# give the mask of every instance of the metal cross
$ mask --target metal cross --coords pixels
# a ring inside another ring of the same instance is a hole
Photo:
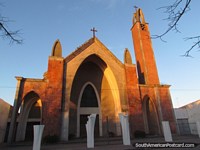
[[[135,6],[134,7],[137,12],[137,8],[139,7]]]
[[[94,26],[90,31],[94,32],[93,33],[93,37],[95,37],[95,32],[97,32],[97,31]]]

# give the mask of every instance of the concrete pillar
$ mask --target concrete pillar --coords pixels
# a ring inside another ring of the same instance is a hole
[[[172,142],[173,141],[172,138],[171,132],[169,124],[169,121],[162,121],[163,130],[164,136],[166,142]]]
[[[16,93],[15,96],[14,103],[13,112],[12,112],[10,125],[8,137],[8,143],[11,144],[14,140],[14,135],[16,122],[18,109],[19,100],[19,96],[20,92],[21,82],[23,78],[21,77],[16,77],[17,81]]]
[[[123,115],[121,112],[119,115],[121,124],[122,130],[123,144],[126,145],[131,145],[130,138],[129,124],[128,119],[128,115]]]
[[[63,112],[62,113],[62,119],[61,134],[61,141],[68,141],[68,135],[69,121],[69,111],[65,111]]]
[[[87,148],[94,148],[94,128],[95,124],[96,114],[90,114],[92,115],[88,116],[88,120],[86,125],[87,137]]]
[[[34,125],[34,137],[33,146],[33,150],[40,150],[41,145],[41,141],[44,128],[44,125]]]

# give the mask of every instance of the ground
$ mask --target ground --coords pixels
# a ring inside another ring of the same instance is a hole
[[[95,146],[94,150],[112,150],[110,149],[119,150],[133,150],[135,149],[138,150],[142,148],[137,148],[135,147],[136,143],[166,143],[163,137],[149,137],[141,139],[132,139],[132,145],[130,146],[124,146],[122,143],[122,139],[121,137],[118,137],[114,138],[106,138],[100,139],[102,138],[96,139],[95,140]],[[82,150],[87,149],[86,143],[86,139],[80,139],[76,140],[73,140],[67,143],[52,144],[48,145],[42,144],[41,149],[42,150]],[[191,144],[195,144],[195,148],[159,148],[159,150],[161,149],[162,150],[166,149],[167,150],[171,150],[175,149],[177,150],[181,149],[188,150],[196,150],[200,149],[200,139],[198,136],[190,135],[186,136],[182,136],[174,135],[173,138],[173,142],[170,143],[175,143],[182,144],[180,143]],[[21,143],[16,143],[12,145],[10,145],[4,144],[0,145],[0,149],[3,150],[32,150],[32,143],[27,143],[23,142]],[[150,149],[156,149],[154,148],[146,148],[147,150]]]

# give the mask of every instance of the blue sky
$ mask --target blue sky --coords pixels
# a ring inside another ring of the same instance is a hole
[[[132,16],[135,11],[134,6],[142,8],[146,20],[149,24],[150,31],[152,35],[157,34],[161,34],[167,27],[167,23],[164,19],[166,17],[162,10],[156,10],[160,7],[174,1],[150,0],[146,1],[142,0],[58,0],[34,0],[36,1],[20,0],[16,1],[12,0],[2,0],[3,7],[0,7],[0,14],[13,21],[7,24],[8,29],[16,30],[21,29],[21,36],[24,40],[22,45],[14,44],[9,44],[9,41],[5,39],[0,39],[0,66],[1,70],[0,77],[0,97],[12,105],[13,103],[16,87],[16,81],[15,76],[21,76],[29,78],[42,78],[44,73],[47,69],[48,56],[51,54],[51,50],[55,40],[59,39],[62,45],[63,51],[63,56],[65,57],[90,38],[92,37],[91,28],[94,27],[99,31],[95,34],[123,63],[123,57],[124,49],[128,48],[131,52],[134,63],[135,61],[132,40],[130,29],[132,26]],[[200,34],[199,29],[200,23],[198,6],[200,6],[200,1],[192,1],[191,10],[182,19],[178,25],[181,33],[172,32],[165,36],[166,43],[156,39],[152,40],[159,75],[161,83],[171,85],[171,94],[174,107],[178,107],[199,99],[200,99],[200,72],[199,68],[200,64],[200,53],[196,48],[191,54],[195,57],[191,58],[180,57],[188,49],[193,42],[187,42],[182,38]]]

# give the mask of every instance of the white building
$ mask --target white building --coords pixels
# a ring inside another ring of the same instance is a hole
[[[197,131],[196,122],[199,121],[200,123],[200,100],[196,100],[198,101],[193,102],[179,108],[175,108],[174,111],[175,109],[175,115],[177,122],[178,127],[180,134],[198,134]]]
[[[5,137],[7,124],[10,110],[10,106],[11,108],[10,104],[7,103],[1,99],[0,100],[0,143],[3,143],[4,141],[4,139]]]

